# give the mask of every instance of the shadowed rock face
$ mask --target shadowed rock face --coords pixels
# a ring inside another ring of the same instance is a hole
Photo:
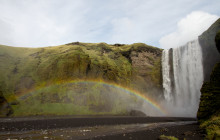
[[[3,116],[8,116],[12,114],[13,112],[12,108],[11,107],[8,103],[6,99],[4,97],[1,91],[0,92],[0,117]]]
[[[197,116],[199,120],[202,119],[207,119],[214,114],[220,111],[220,107],[219,109],[220,103],[220,63],[217,63],[214,68],[210,77],[210,81],[209,82],[205,82],[202,87],[201,90],[202,96],[201,94],[199,110],[198,111]]]
[[[129,114],[130,116],[134,116],[145,117],[147,115],[141,111],[137,110],[131,110]]]
[[[220,60],[215,66],[211,74],[209,82],[204,82],[204,83],[201,89],[201,93],[200,104],[199,109],[197,115],[198,119],[201,120],[207,119],[214,114],[220,112],[220,75]],[[218,50],[219,50],[220,37],[220,33],[219,31],[215,38],[216,45]],[[217,55],[219,55],[220,57],[220,54]],[[220,53],[220,51],[218,52]]]
[[[200,36],[199,37],[199,42],[202,47],[203,61],[204,81],[209,81],[209,78],[211,74],[212,70],[216,63],[220,61],[220,56],[217,50],[218,47],[218,45],[216,49],[215,40],[216,33],[220,30],[220,19],[218,19],[211,27]]]
[[[219,52],[220,54],[220,29],[216,35],[215,40],[217,49]]]

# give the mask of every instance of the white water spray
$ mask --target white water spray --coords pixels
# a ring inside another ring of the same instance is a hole
[[[187,44],[178,48],[174,48],[173,50],[172,57],[169,57],[169,55],[168,50],[164,50],[163,53],[162,61],[163,73],[163,79],[164,95],[167,102],[166,103],[167,106],[170,114],[178,116],[186,116],[195,117],[199,106],[199,99],[201,94],[200,91],[203,81],[203,75],[202,54],[201,47],[198,40],[193,41],[187,43]],[[171,66],[168,59],[166,58],[172,58],[173,60],[171,61],[173,66],[173,73],[170,73]],[[174,85],[172,86],[170,81],[173,80],[169,77],[173,74]],[[169,101],[173,98],[173,102]],[[171,96],[172,97],[167,97],[167,95]]]
[[[171,84],[170,73],[169,58],[169,50],[164,50],[162,53],[162,68],[163,84],[164,92],[164,96],[167,101],[171,101],[172,100],[171,89]]]

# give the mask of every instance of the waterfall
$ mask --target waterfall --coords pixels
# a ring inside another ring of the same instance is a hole
[[[201,87],[203,82],[203,73],[202,56],[202,52],[201,47],[198,40],[194,40],[194,41],[189,42],[185,45],[177,48],[172,49],[172,57],[168,56],[171,54],[168,50],[164,50],[162,56],[162,66],[163,80],[164,96],[168,104],[172,104],[172,111],[170,111],[173,115],[190,116],[195,116],[199,106],[200,90]],[[174,69],[173,70],[171,74],[170,69]],[[172,86],[172,79],[174,83]],[[168,61],[172,62],[172,65]],[[171,60],[167,59],[172,59],[172,61]],[[173,75],[173,80],[172,78]]]
[[[170,73],[169,58],[169,52],[168,50],[164,50],[162,53],[162,68],[163,84],[164,92],[164,96],[167,101],[171,101],[172,100],[171,91],[171,84]]]

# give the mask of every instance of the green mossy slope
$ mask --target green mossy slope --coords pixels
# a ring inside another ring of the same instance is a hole
[[[48,87],[57,83],[78,80],[100,80],[121,85],[127,87],[137,90],[152,97],[157,96],[156,93],[161,90],[161,85],[162,81],[161,76],[161,54],[162,50],[142,43],[137,43],[129,45],[119,44],[111,45],[104,43],[85,43],[75,42],[64,45],[52,47],[38,48],[19,48],[0,45],[0,85],[2,96],[14,110],[14,115],[58,114],[61,115],[70,114],[74,114],[74,111],[71,113],[59,111],[50,112],[49,108],[59,108],[59,104],[67,107],[65,108],[82,108],[81,111],[75,112],[75,114],[92,114],[103,112],[98,109],[93,109],[96,108],[102,108],[103,104],[101,102],[101,96],[97,104],[92,110],[90,105],[86,104],[71,103],[64,105],[65,102],[58,102],[63,98],[59,98],[60,100],[53,101],[53,99],[48,98],[46,102],[42,102],[41,97],[46,96],[65,96],[67,87],[51,88]],[[33,101],[31,96],[26,99],[19,99],[20,96],[35,91],[41,88],[45,89],[39,93]],[[83,85],[86,87],[76,87],[79,89],[78,93],[87,93],[91,85]],[[90,94],[95,97],[97,92],[101,91],[104,87],[99,87],[97,90]],[[32,104],[33,108],[26,109],[30,113],[25,112],[25,107]],[[117,108],[110,108],[109,113],[116,112]],[[73,100],[78,97],[74,96],[65,100]],[[46,103],[50,104],[43,107],[39,105],[46,104]],[[83,99],[91,95],[89,94],[82,97]],[[83,92],[83,88],[87,88],[88,90]],[[48,108],[48,110],[42,110],[42,108]],[[120,112],[124,109],[119,108]],[[82,111],[87,109],[86,113]]]
[[[204,120],[209,118],[214,114],[218,113],[220,110],[220,75],[220,63],[217,63],[213,70],[213,71],[210,77],[210,82],[205,82],[202,87],[201,90],[202,96],[201,94],[200,102],[200,106],[198,112],[198,119],[203,120],[204,118]]]

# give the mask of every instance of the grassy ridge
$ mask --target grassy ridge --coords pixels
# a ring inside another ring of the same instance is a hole
[[[54,97],[56,92],[59,96],[64,96],[68,87],[62,87],[56,88],[54,87],[46,88],[50,85],[55,85],[59,80],[63,82],[80,79],[99,79],[126,86],[154,96],[155,91],[161,89],[161,66],[160,58],[162,50],[142,43],[139,43],[128,45],[119,44],[111,45],[104,43],[82,43],[77,42],[54,47],[36,48],[21,48],[11,47],[0,45],[0,91],[6,99],[9,104],[12,104],[14,111],[14,115],[25,115],[38,114],[40,111],[43,114],[53,114],[55,111],[51,108],[56,108],[58,114],[66,114],[65,110],[59,109],[59,105],[64,106],[68,111],[70,107],[75,108],[71,114],[94,114],[102,111],[93,111],[90,106],[95,103],[87,104],[73,103],[72,100],[76,100],[76,96],[69,98],[71,101],[68,105],[64,102],[54,101],[50,97]],[[37,89],[45,86],[45,91],[43,91],[36,96],[30,97],[29,101],[20,100],[16,98],[19,96]],[[100,86],[96,91],[92,90],[87,95],[82,97],[82,100],[92,95],[94,99],[98,93],[103,90]],[[92,108],[99,108],[103,105],[101,95],[96,102],[96,107]],[[115,107],[108,111],[111,113],[122,112],[125,108],[122,109]],[[43,104],[40,98],[44,97],[48,97],[47,101]],[[34,103],[32,109],[29,109],[28,102]],[[83,93],[83,87],[79,87],[79,93]],[[88,89],[92,88],[91,85],[83,85]],[[142,63],[138,64],[134,62],[141,60]],[[39,110],[35,112],[35,114],[33,110]],[[92,102],[88,100],[87,103]],[[23,110],[29,110],[29,112]]]

